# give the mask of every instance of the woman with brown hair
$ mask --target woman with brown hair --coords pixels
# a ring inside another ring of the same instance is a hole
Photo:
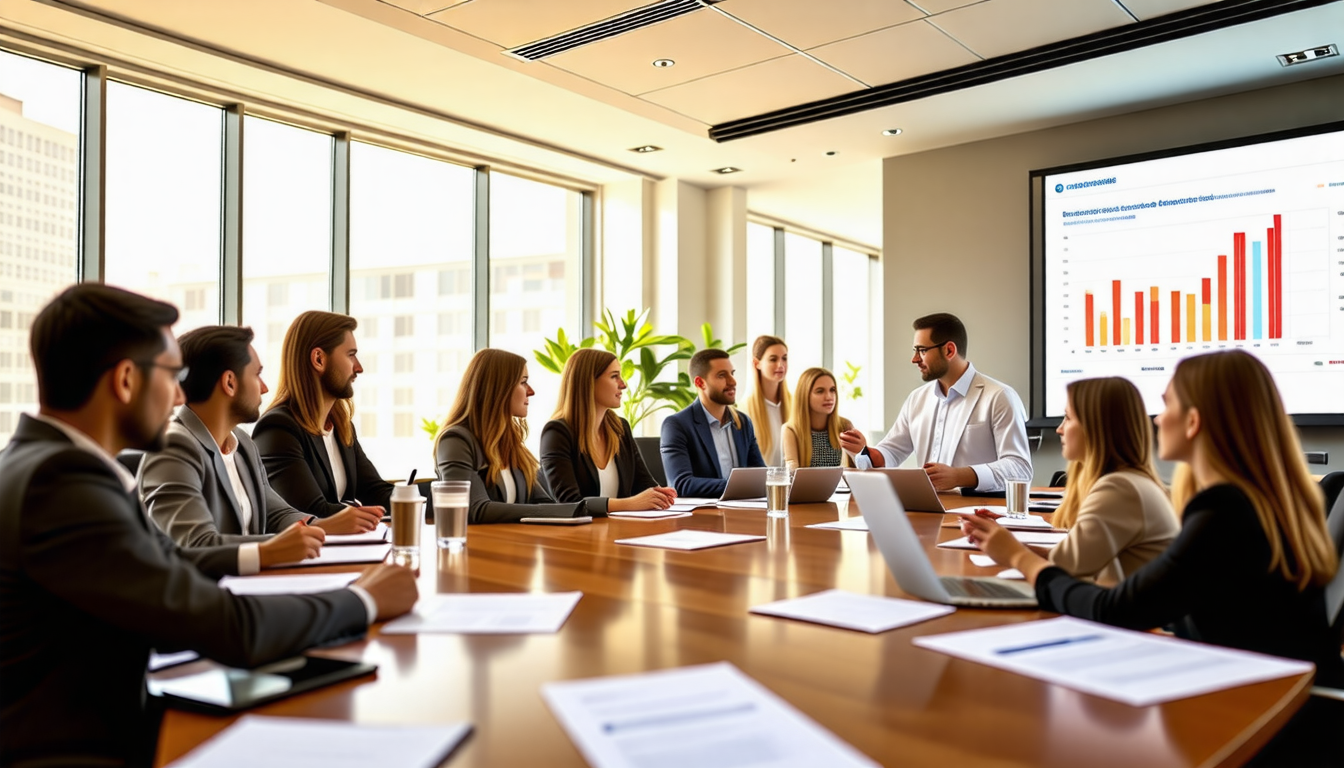
[[[751,352],[754,385],[751,394],[744,400],[742,409],[756,426],[756,440],[766,466],[783,466],[782,442],[780,438],[783,425],[790,412],[790,400],[786,379],[788,368],[788,349],[783,340],[775,336],[761,335],[753,342]]]
[[[1048,560],[1076,578],[1094,578],[1099,584],[1114,585],[1160,555],[1180,531],[1167,491],[1158,477],[1152,458],[1153,428],[1139,391],[1128,379],[1112,377],[1081,380],[1068,384],[1064,420],[1057,428],[1063,457],[1068,461],[1068,483],[1063,500],[1053,515],[1053,526],[1070,531],[1065,539],[1049,551]]]
[[[300,313],[286,332],[282,346],[282,361],[274,398],[251,433],[273,488],[294,508],[325,519],[350,507],[380,508],[383,514],[390,503],[392,485],[385,481],[363,451],[353,426],[353,380],[364,370],[358,361],[354,332],[358,322],[351,316],[321,311]]]
[[[627,386],[621,375],[621,363],[613,353],[589,348],[576,351],[568,360],[563,371],[558,404],[552,419],[544,427],[540,439],[541,465],[554,499],[564,502],[586,501],[590,513],[604,515],[609,512],[666,509],[677,498],[674,489],[659,486],[647,468],[637,448],[628,422],[616,414]]]
[[[529,386],[526,359],[518,355],[498,349],[481,349],[468,363],[459,390],[434,442],[438,479],[470,481],[470,523],[512,523],[526,517],[575,517],[587,514],[584,503],[555,503],[541,483],[538,460],[524,444],[529,398],[536,392]]]
[[[1312,662],[1322,685],[1344,685],[1339,634],[1333,633],[1325,614],[1323,591],[1339,565],[1336,550],[1327,532],[1322,495],[1306,467],[1298,439],[1268,369],[1252,355],[1238,350],[1189,357],[1178,364],[1164,395],[1165,409],[1156,419],[1160,457],[1183,463],[1172,494],[1183,507],[1181,532],[1163,553],[1111,589],[1082,581],[1026,549],[996,522],[978,517],[966,518],[962,530],[996,561],[1019,569],[1034,587],[1041,609],[1138,630],[1169,626],[1184,638]]]
[[[839,416],[836,410],[838,395],[835,377],[826,368],[808,368],[799,379],[788,420],[783,427],[780,440],[784,464],[788,468],[853,466],[852,459],[841,446],[838,435],[854,427],[849,420]]]

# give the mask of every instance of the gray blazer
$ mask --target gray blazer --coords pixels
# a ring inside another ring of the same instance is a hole
[[[180,547],[214,546],[264,540],[295,522],[310,517],[291,506],[270,487],[257,447],[242,430],[235,428],[233,434],[238,443],[235,460],[252,509],[251,520],[247,530],[243,530],[241,508],[227,473],[219,447],[197,415],[184,405],[176,410],[167,430],[167,444],[162,452],[147,454],[141,464],[139,479],[140,494],[151,518]]]
[[[474,435],[461,425],[449,429],[440,437],[435,447],[437,470],[439,480],[464,480],[470,482],[469,522],[474,524],[487,523],[512,523],[526,517],[576,517],[589,514],[585,502],[569,503],[555,503],[540,482],[528,487],[520,470],[512,467],[511,472],[515,483],[517,503],[511,504],[504,502],[505,491],[501,484],[489,485],[485,480],[487,471],[485,455]],[[539,468],[537,476],[539,482],[543,477]]]

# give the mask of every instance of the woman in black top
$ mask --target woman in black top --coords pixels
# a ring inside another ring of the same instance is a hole
[[[1024,547],[1004,529],[987,518],[968,518],[963,530],[999,563],[1016,567],[1035,585],[1040,608],[1123,627],[1142,629],[1170,626],[1182,637],[1214,644],[1311,661],[1317,666],[1317,681],[1326,686],[1344,686],[1339,636],[1330,629],[1324,606],[1324,589],[1338,566],[1338,556],[1326,528],[1322,496],[1308,471],[1295,433],[1269,371],[1254,357],[1238,350],[1188,358],[1179,364],[1164,395],[1165,409],[1156,419],[1160,457],[1184,463],[1174,484],[1173,497],[1185,501],[1181,532],[1164,553],[1111,589],[1075,579]]]
[[[555,500],[563,502],[587,501],[590,514],[605,514],[609,512],[666,509],[677,497],[672,488],[658,486],[638,451],[628,422],[615,414],[627,385],[621,377],[621,362],[610,352],[588,348],[577,350],[567,361],[562,377],[558,405],[552,420],[545,425],[540,438],[541,466]]]

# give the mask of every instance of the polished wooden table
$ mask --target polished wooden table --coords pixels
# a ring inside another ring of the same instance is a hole
[[[788,520],[768,520],[762,512],[701,508],[692,517],[663,521],[600,520],[580,527],[516,525],[471,526],[465,553],[437,552],[427,528],[419,584],[422,595],[437,592],[583,591],[584,595],[562,630],[552,635],[488,636],[422,634],[380,637],[375,627],[364,641],[321,651],[330,656],[378,663],[378,677],[349,682],[261,707],[260,714],[328,718],[367,724],[471,722],[476,730],[443,764],[453,766],[584,766],[584,760],[540,698],[539,688],[549,681],[622,674],[727,660],[864,753],[885,766],[1235,766],[1254,754],[1306,699],[1311,675],[1282,679],[1140,709],[917,648],[913,637],[1043,618],[1044,612],[962,609],[942,618],[876,635],[748,614],[753,605],[833,588],[904,598],[865,532],[807,529],[805,525],[858,514],[856,504],[795,505]],[[615,544],[615,539],[669,531],[686,528],[766,535],[767,541],[682,553]],[[169,711],[160,741],[159,765],[181,756],[231,723],[231,719]],[[939,573],[990,576],[999,569],[971,565],[966,552],[934,548],[936,542],[958,536],[940,514],[909,514]],[[949,507],[974,501],[948,496]]]

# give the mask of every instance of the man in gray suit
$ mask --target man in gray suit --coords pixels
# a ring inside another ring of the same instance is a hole
[[[0,764],[8,766],[150,766],[154,761],[159,715],[146,696],[146,667],[151,647],[165,651],[190,649],[230,666],[253,667],[295,655],[308,648],[362,635],[369,623],[407,612],[416,600],[415,578],[406,568],[386,565],[371,566],[347,589],[309,595],[242,596],[217,587],[219,576],[238,572],[237,546],[179,549],[147,520],[130,473],[113,458],[122,449],[160,449],[171,409],[183,401],[178,379],[185,369],[170,327],[179,315],[173,306],[97,283],[81,283],[61,293],[33,320],[30,346],[38,380],[39,414],[21,416],[10,444],[0,454]]]
[[[151,517],[179,546],[194,547],[239,543],[241,558],[256,556],[260,568],[301,560],[316,553],[324,533],[347,534],[372,530],[380,520],[376,510],[352,506],[328,518],[315,518],[292,507],[271,488],[254,442],[238,425],[258,420],[262,395],[269,391],[261,376],[262,366],[254,346],[252,329],[233,326],[206,326],[186,333],[178,340],[187,372],[181,385],[187,402],[178,408],[169,423],[164,449],[143,458],[139,481],[141,495]]]

